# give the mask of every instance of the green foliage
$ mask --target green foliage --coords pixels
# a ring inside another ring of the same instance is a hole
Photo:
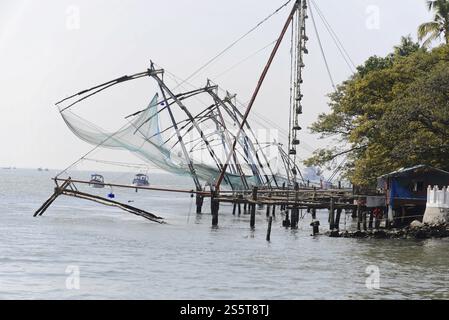
[[[419,26],[418,33],[418,37],[420,41],[426,39],[423,44],[426,48],[433,41],[442,37],[443,36],[445,40],[446,44],[449,44],[449,0],[434,0],[430,1],[427,1],[427,4],[429,11],[433,11],[435,15],[433,21],[425,23]]]
[[[358,72],[347,81],[342,84],[330,96],[330,114],[321,114],[316,122],[311,127],[312,132],[319,134],[323,138],[334,138],[335,142],[331,148],[317,151],[314,156],[306,161],[306,165],[324,166],[338,162],[337,158],[347,157],[344,175],[357,185],[368,186],[374,184],[377,177],[400,168],[422,164],[428,164],[449,171],[449,46],[443,46],[428,52],[421,48],[408,37],[402,39],[401,45],[395,48],[394,53],[384,58],[372,57],[362,66],[358,68]]]

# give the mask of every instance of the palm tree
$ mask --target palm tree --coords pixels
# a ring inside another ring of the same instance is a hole
[[[444,36],[446,44],[449,44],[449,0],[434,0],[430,1],[427,1],[427,4],[429,11],[433,11],[435,14],[434,20],[430,22],[425,23],[419,26],[418,33],[418,37],[420,41],[424,40],[427,36],[427,39],[423,42],[423,46],[428,46],[431,42]]]

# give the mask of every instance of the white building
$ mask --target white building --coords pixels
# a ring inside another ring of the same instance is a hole
[[[435,186],[433,188],[429,186],[427,194],[427,201],[425,215],[424,213],[423,223],[434,225],[439,224],[449,223],[449,188],[445,187],[441,189]]]

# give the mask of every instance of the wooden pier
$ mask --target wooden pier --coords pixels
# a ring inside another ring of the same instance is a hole
[[[298,184],[295,189],[260,189],[256,186],[250,191],[232,191],[213,192],[208,195],[211,199],[212,226],[218,226],[218,222],[220,203],[232,204],[233,208],[233,215],[241,214],[242,208],[248,208],[248,212],[244,211],[250,215],[250,228],[255,228],[255,219],[257,208],[265,208],[268,221],[276,216],[277,211],[284,216],[283,226],[289,228],[296,229],[301,218],[300,211],[305,211],[310,217],[312,221],[311,225],[314,235],[318,234],[321,223],[317,220],[316,214],[317,210],[328,210],[329,214],[329,230],[337,233],[340,229],[340,221],[343,210],[354,212],[360,217],[359,221],[360,230],[362,227],[362,220],[364,216],[366,221],[366,209],[356,202],[364,197],[358,195],[354,195],[352,189],[342,189],[322,190],[315,188],[300,188]]]
[[[196,194],[197,214],[202,214],[205,198],[210,200],[211,223],[214,228],[219,227],[219,211],[223,204],[230,204],[232,208],[232,214],[240,216],[243,214],[251,217],[249,227],[254,230],[256,226],[256,214],[262,210],[266,213],[267,223],[267,241],[271,241],[272,224],[278,214],[282,219],[282,225],[286,228],[297,229],[300,221],[305,219],[309,219],[313,236],[320,234],[320,226],[326,226],[325,221],[318,221],[317,210],[328,210],[328,223],[329,236],[339,236],[340,230],[342,213],[349,214],[357,221],[357,231],[364,231],[380,228],[380,223],[385,220],[375,215],[373,210],[366,208],[366,195],[356,195],[352,189],[322,189],[306,187],[302,187],[298,184],[293,188],[289,188],[284,185],[281,189],[272,188],[254,187],[250,190],[216,191],[201,191],[164,188],[160,187],[138,187],[130,185],[112,184],[104,183],[105,187],[128,189],[136,189],[144,191],[189,194],[194,198]],[[163,218],[138,208],[109,199],[100,197],[79,191],[77,186],[84,185],[90,185],[88,181],[55,178],[56,187],[54,193],[37,211],[34,217],[40,217],[58,197],[63,195],[96,202],[102,204],[119,208],[129,213],[137,215],[157,223],[163,223]]]

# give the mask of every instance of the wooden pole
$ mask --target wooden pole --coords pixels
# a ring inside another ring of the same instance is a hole
[[[271,234],[273,219],[273,217],[269,217],[268,225],[267,236],[266,240],[269,242],[271,241]]]
[[[315,220],[316,220],[317,216],[316,215],[316,209],[314,208],[311,209],[312,219]]]
[[[335,226],[338,231],[340,230],[340,222],[341,216],[343,209],[340,208],[336,210],[337,214],[336,215]]]
[[[198,194],[197,193],[196,198],[197,214],[201,214],[202,213],[202,209],[204,201],[204,197],[202,195]]]
[[[252,204],[251,205],[251,209],[250,226],[253,230],[255,227],[255,221],[256,207],[256,203],[255,203],[257,200],[258,187],[253,187],[252,199],[254,203]]]
[[[58,186],[55,188],[54,193],[35,213],[33,217],[42,216],[51,205],[63,192],[71,183],[71,179],[69,178],[68,180],[64,180],[64,182],[60,187]]]
[[[289,214],[288,209],[285,214],[285,220],[283,222],[283,227],[288,228],[291,226],[291,222],[289,218]]]
[[[256,210],[256,206],[255,204],[251,204],[250,207],[250,225],[251,229],[254,229],[255,227],[255,218]]]
[[[320,223],[317,219],[316,208],[309,208],[311,212],[312,217],[312,221],[311,225],[313,228],[313,236],[319,234],[319,229]]]
[[[335,228],[335,215],[334,202],[334,198],[331,198],[330,200],[329,217],[330,229],[332,232]]]
[[[255,90],[242,120],[239,130],[236,135],[232,148],[229,153],[223,168],[219,177],[216,184],[216,190],[219,190],[222,182],[225,176],[231,158],[234,153],[242,131],[247,122],[247,120],[261,88],[267,75],[272,63],[283,40],[286,33],[301,2],[297,0],[294,5],[283,28],[280,36],[278,39],[266,65],[261,75]]]
[[[127,189],[134,189],[152,191],[170,192],[174,193],[195,194],[199,194],[203,196],[209,196],[210,194],[209,192],[203,191],[188,190],[170,189],[166,188],[146,187],[138,187],[130,185],[116,184],[108,183],[104,183],[105,188],[106,187],[113,187]],[[89,181],[75,180],[74,181],[73,179],[69,181],[74,184],[90,185],[91,183]],[[65,179],[55,178],[54,181],[59,182],[63,182],[67,181]]]
[[[361,203],[361,199],[359,196],[357,203],[357,230],[360,231],[361,231],[362,216]]]
[[[320,222],[316,220],[312,220],[314,221],[311,224],[311,225],[313,228],[313,236],[317,235],[318,233],[319,235],[319,230]]]
[[[217,227],[218,225],[218,218],[219,206],[219,202],[217,199],[217,195],[216,191],[212,191],[211,199],[211,203],[212,221],[212,225],[213,227]]]
[[[297,216],[298,209],[295,206],[293,209],[292,207],[291,214],[291,227],[292,229],[296,229],[298,225]]]
[[[363,212],[363,230],[366,231],[367,231],[367,212],[365,209]]]
[[[292,219],[291,224],[292,229],[296,229],[298,228],[299,216],[299,210],[298,206],[299,198],[299,184],[297,183],[295,183],[295,204],[293,210],[292,208],[291,221]]]
[[[369,218],[368,229],[372,230],[373,228],[374,218],[374,214],[373,209],[370,209],[369,215],[370,213]]]

